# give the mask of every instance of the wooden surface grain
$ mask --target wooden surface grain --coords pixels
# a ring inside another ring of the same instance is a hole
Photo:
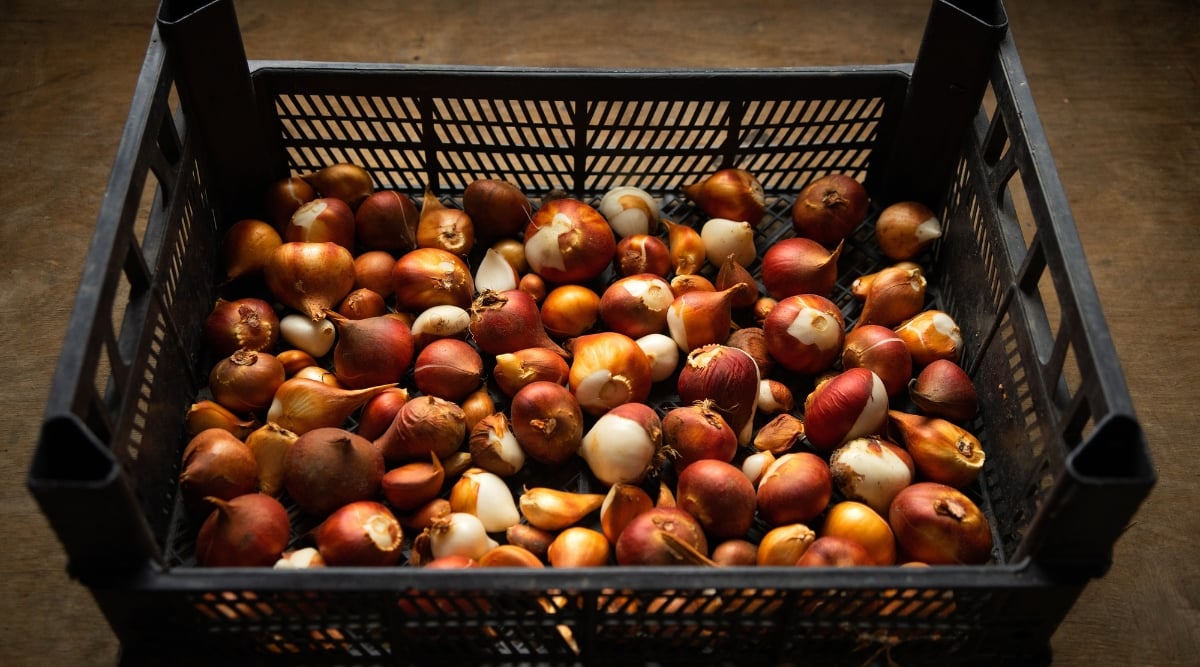
[[[1029,1],[1009,6],[1011,25],[1129,385],[1158,470],[1159,484],[1117,546],[1112,571],[1090,585],[1054,637],[1055,663],[1065,665],[1194,665],[1200,644],[1200,471],[1195,444],[1200,379],[1200,313],[1194,287],[1200,273],[1200,4],[1192,0]],[[77,0],[52,3],[10,0],[0,5],[0,248],[9,259],[0,286],[4,354],[0,420],[0,654],[1,665],[112,665],[117,645],[86,590],[68,578],[60,546],[25,489],[24,481],[66,320],[153,19],[156,3]],[[699,67],[825,65],[911,61],[929,4],[923,0],[823,2],[514,2],[486,1],[326,3],[244,0],[237,5],[249,57],[476,64]]]

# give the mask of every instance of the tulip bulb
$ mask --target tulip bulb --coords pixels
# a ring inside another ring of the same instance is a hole
[[[740,349],[719,344],[701,346],[691,351],[680,371],[677,383],[678,392],[681,402],[687,404],[708,399],[712,406],[725,420],[738,436],[739,444],[745,445],[750,443],[753,427],[753,422],[757,409],[760,376],[757,364],[749,354]]]
[[[621,239],[617,244],[614,265],[620,275],[625,276],[648,273],[664,277],[672,270],[669,247],[660,237],[646,234],[635,234]]]
[[[855,326],[861,326],[871,324],[892,327],[917,314],[924,305],[927,282],[920,268],[906,268],[890,267],[881,271],[876,275],[867,292],[862,311]]]
[[[833,492],[832,477],[827,464],[823,459],[809,452],[791,452],[777,458],[764,474],[757,485],[757,506],[761,517],[769,526],[779,526],[791,523],[805,523],[819,516],[829,504]]]
[[[830,300],[819,295],[806,294],[792,296],[781,300],[771,309],[762,326],[769,353],[779,365],[795,373],[814,375],[828,369],[833,365],[841,351],[845,336],[843,316],[839,308]]]
[[[753,229],[749,223],[722,218],[712,218],[703,225],[700,233],[705,249],[706,260],[711,264],[718,267],[731,255],[734,261],[743,266],[749,266],[758,257],[754,241]]]
[[[418,248],[438,248],[465,258],[475,245],[475,225],[465,212],[444,206],[428,186],[425,190],[418,222],[416,240]]]
[[[253,276],[261,274],[269,256],[283,241],[278,231],[272,224],[262,220],[252,219],[239,220],[222,236],[221,251],[222,264],[225,270],[226,280],[232,282],[245,276]]]
[[[879,377],[869,370],[860,367],[844,371],[818,387],[807,398],[805,406],[805,427],[806,437],[813,446],[822,451],[831,451],[842,443],[855,438],[880,433],[887,419],[888,399],[885,387]]]
[[[410,251],[416,247],[416,234],[419,212],[411,198],[404,194],[391,190],[381,190],[371,194],[361,203],[355,212],[355,235],[357,243],[368,250],[394,252],[401,253]]]
[[[721,343],[728,338],[732,321],[732,305],[736,293],[751,289],[746,283],[740,283],[730,288],[717,292],[695,291],[685,293],[676,297],[668,309],[667,322],[669,333],[682,351],[689,352],[705,345]]]
[[[485,354],[498,355],[532,347],[545,347],[567,357],[567,352],[550,338],[542,322],[540,312],[532,297],[519,289],[502,292],[485,291],[476,298],[469,309],[470,317],[469,331],[478,348]]]
[[[264,278],[268,288],[277,299],[286,305],[307,315],[315,321],[324,318],[327,310],[334,308],[354,287],[354,258],[350,251],[336,243],[328,242],[311,243],[301,242],[289,242],[281,245],[272,252],[263,270]]]
[[[321,197],[306,203],[296,210],[284,231],[283,240],[289,242],[333,242],[353,252],[355,247],[355,215],[348,204],[339,199],[330,197]]]
[[[360,166],[349,163],[339,163],[326,166],[312,173],[301,176],[322,196],[341,199],[353,209],[357,209],[364,199],[374,192],[374,185],[370,173]]]
[[[657,232],[659,212],[658,203],[650,194],[640,188],[629,186],[620,186],[607,191],[602,198],[598,206],[599,212],[606,218],[618,237],[627,237],[639,234],[653,234]]]
[[[618,482],[612,485],[605,496],[600,508],[600,521],[603,533],[610,542],[614,542],[628,523],[637,515],[651,509],[655,506],[654,501],[646,491],[637,485]]]
[[[462,258],[441,248],[425,247],[412,250],[399,257],[394,264],[391,277],[397,311],[418,313],[438,305],[451,305],[466,309],[474,297],[473,278],[468,265]]]
[[[468,439],[468,443],[473,462],[478,466],[502,477],[508,477],[519,471],[525,464],[526,456],[510,426],[507,416],[501,411],[479,420],[471,430]]]
[[[902,340],[889,327],[873,324],[865,324],[856,327],[846,334],[841,357],[843,369],[863,367],[875,372],[883,382],[889,397],[897,396],[907,387],[912,375],[913,367],[911,354]]]
[[[520,522],[521,516],[516,503],[506,483],[498,475],[479,468],[471,468],[464,473],[451,489],[449,498],[452,511],[468,513],[477,516],[482,522],[486,532],[503,532],[509,527]]]
[[[510,408],[511,427],[521,447],[529,457],[539,462],[554,465],[563,463],[575,455],[580,445],[583,434],[583,412],[579,402],[567,388],[559,384],[547,381],[535,381],[523,387],[513,396]]]
[[[971,433],[962,427],[944,419],[910,414],[891,409],[888,413],[889,422],[899,435],[912,459],[918,473],[926,480],[961,489],[975,481],[984,465],[986,457],[980,441]]]
[[[864,187],[856,179],[844,174],[829,174],[811,182],[803,188],[796,198],[792,212],[792,221],[797,235],[815,240],[831,249],[848,236],[867,215],[869,199]]]
[[[669,255],[672,268],[677,275],[689,275],[698,274],[706,259],[705,245],[701,236],[694,228],[684,224],[662,219],[662,224],[668,229],[668,241]]]
[[[752,442],[753,448],[757,451],[768,451],[777,456],[781,456],[796,447],[804,439],[805,429],[803,421],[791,414],[783,413],[778,415],[761,427],[755,434]]]
[[[941,417],[960,424],[969,421],[976,416],[978,405],[977,394],[972,380],[960,366],[947,359],[938,359],[926,366],[908,386],[910,398],[922,412],[932,416]]]
[[[492,376],[501,392],[510,397],[526,385],[538,381],[547,381],[566,385],[569,373],[569,367],[565,359],[550,349],[539,347],[533,347],[513,352],[496,355]]]
[[[270,566],[281,556],[289,541],[289,519],[285,508],[274,498],[265,494],[250,493],[227,500],[211,497],[205,499],[214,509],[200,527],[196,540],[196,556],[199,566],[232,567]]]
[[[526,488],[518,499],[519,510],[529,525],[548,531],[559,531],[577,524],[590,514],[600,508],[605,498],[604,494],[579,493],[564,491],[547,487]]]
[[[586,527],[574,526],[567,529],[554,538],[547,550],[547,557],[552,567],[596,567],[605,565],[609,562],[610,542],[602,533]]]
[[[501,238],[519,236],[529,221],[533,210],[529,199],[517,186],[499,179],[478,179],[468,184],[463,193],[463,209],[474,222],[477,235],[480,239],[488,241]]]
[[[600,213],[582,201],[570,198],[561,198],[545,202],[533,215],[526,229],[524,237],[527,260],[532,270],[552,283],[585,283],[598,277],[609,265],[615,253],[616,240],[610,224]]]
[[[884,209],[877,219],[875,227],[875,237],[878,245],[885,256],[897,261],[912,259],[942,235],[942,227],[936,215],[926,206],[918,202],[906,201],[893,204]]]
[[[767,294],[777,300],[798,294],[816,294],[828,297],[837,281],[838,273],[838,263],[844,243],[840,241],[832,251],[816,241],[802,237],[793,237],[780,240],[773,244],[763,253],[761,269],[762,281]]]
[[[644,403],[632,402],[616,406],[600,417],[584,436],[578,451],[594,475],[605,484],[641,482],[660,462],[660,452],[663,441],[662,423],[654,409]]]
[[[585,413],[598,416],[617,406],[627,403],[640,403],[647,400],[652,384],[650,363],[645,354],[633,339],[615,332],[603,332],[580,336],[569,343],[572,360],[568,376],[569,387]]]
[[[445,468],[435,454],[431,453],[429,462],[416,461],[404,464],[387,471],[383,476],[381,486],[383,495],[390,506],[401,512],[410,512],[418,509],[438,496],[445,480]]]
[[[305,378],[290,378],[283,383],[276,392],[267,414],[267,420],[297,434],[325,426],[341,426],[356,411],[372,398],[390,387],[396,387],[394,383],[356,389],[340,389],[321,382]]]
[[[919,313],[895,327],[896,335],[904,341],[913,358],[914,368],[922,368],[938,359],[946,359],[958,363],[963,345],[962,332],[955,320],[948,314],[942,311],[930,309]]]
[[[753,227],[761,223],[765,210],[765,195],[762,185],[751,172],[738,168],[724,168],[713,173],[700,181],[683,187],[684,194],[701,208],[708,216],[744,221]]]
[[[664,443],[674,460],[675,469],[680,472],[698,460],[713,459],[729,462],[735,457],[739,443],[737,434],[716,409],[710,398],[701,401],[671,409],[662,418]]]
[[[245,438],[259,425],[254,418],[245,419],[235,414],[227,408],[211,400],[201,400],[191,405],[186,413],[185,420],[187,434],[190,439],[203,431],[212,428],[218,428],[226,431],[240,439]]]

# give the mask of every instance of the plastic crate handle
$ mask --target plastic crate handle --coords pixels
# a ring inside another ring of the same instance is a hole
[[[177,86],[182,108],[206,110],[201,117],[188,116],[189,126],[198,136],[208,159],[223,168],[213,171],[219,209],[226,214],[223,219],[233,220],[239,211],[254,210],[261,199],[261,194],[270,182],[284,176],[275,165],[284,165],[282,149],[275,135],[264,132],[234,5],[230,0],[163,0],[156,21],[177,80],[187,84]]]
[[[997,54],[999,44],[1008,31],[1008,18],[1000,0],[971,0],[955,2],[935,0],[931,8],[917,55],[880,197],[883,204],[906,200],[920,201],[934,210],[939,210],[959,159],[963,143],[980,107]]]

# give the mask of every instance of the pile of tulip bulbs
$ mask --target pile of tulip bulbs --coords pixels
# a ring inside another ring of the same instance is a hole
[[[943,230],[934,212],[914,201],[873,207],[864,186],[847,174],[823,174],[787,200],[769,199],[753,173],[727,167],[659,198],[630,182],[586,202],[558,191],[532,196],[504,179],[480,178],[456,193],[409,195],[376,187],[369,172],[353,164],[336,164],[272,184],[255,216],[232,223],[221,241],[220,296],[203,326],[209,381],[188,411],[178,493],[194,536],[197,565],[302,568],[351,566],[460,567],[717,566],[859,566],[981,564],[992,560],[992,530],[972,491],[985,460],[983,448],[971,429],[978,422],[975,387],[962,367],[963,335],[951,314],[931,308],[923,262]],[[839,260],[849,243],[869,244],[881,267],[856,274]],[[767,244],[755,230],[772,216],[792,223],[784,237]],[[847,284],[854,300],[839,308],[832,293]],[[667,200],[689,214],[673,220],[662,212]]]

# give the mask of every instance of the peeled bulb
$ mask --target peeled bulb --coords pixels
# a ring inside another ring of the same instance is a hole
[[[516,270],[508,260],[495,249],[489,248],[485,252],[474,277],[474,285],[477,293],[485,290],[504,291],[518,288],[519,278]]]
[[[473,514],[479,518],[487,532],[502,532],[510,526],[520,522],[521,516],[511,492],[501,477],[480,468],[471,468],[464,473],[451,489],[449,498],[452,511]]]
[[[663,440],[662,424],[654,409],[643,403],[626,403],[613,408],[601,416],[584,436],[579,451],[580,456],[586,461],[590,470],[601,482],[608,484],[640,482],[654,469]]]
[[[648,193],[640,188],[629,186],[620,186],[607,191],[599,203],[598,210],[606,218],[618,237],[626,237],[638,234],[653,234],[657,232],[659,211],[658,202]]]
[[[295,443],[299,436],[272,423],[267,423],[246,436],[245,443],[253,454],[258,466],[259,491],[272,496],[277,496],[283,491],[284,459],[289,447]]]
[[[904,449],[889,441],[878,437],[868,436],[853,439],[845,443],[830,455],[830,467],[835,485],[841,494],[847,498],[865,503],[881,515],[885,515],[895,495],[914,481],[915,469],[911,457]]]
[[[678,366],[680,358],[680,351],[673,339],[663,333],[653,333],[637,339],[635,341],[646,355],[651,367],[651,377],[653,382],[661,382],[672,376]]]
[[[314,320],[310,317],[293,313],[284,316],[280,321],[280,333],[282,338],[291,345],[306,352],[315,358],[323,357],[333,346],[336,341],[336,328],[332,321],[326,318]]]
[[[702,225],[700,234],[704,245],[706,258],[709,263],[719,267],[731,254],[734,261],[743,266],[749,266],[758,257],[754,241],[753,229],[749,223],[722,218],[712,218]]]

